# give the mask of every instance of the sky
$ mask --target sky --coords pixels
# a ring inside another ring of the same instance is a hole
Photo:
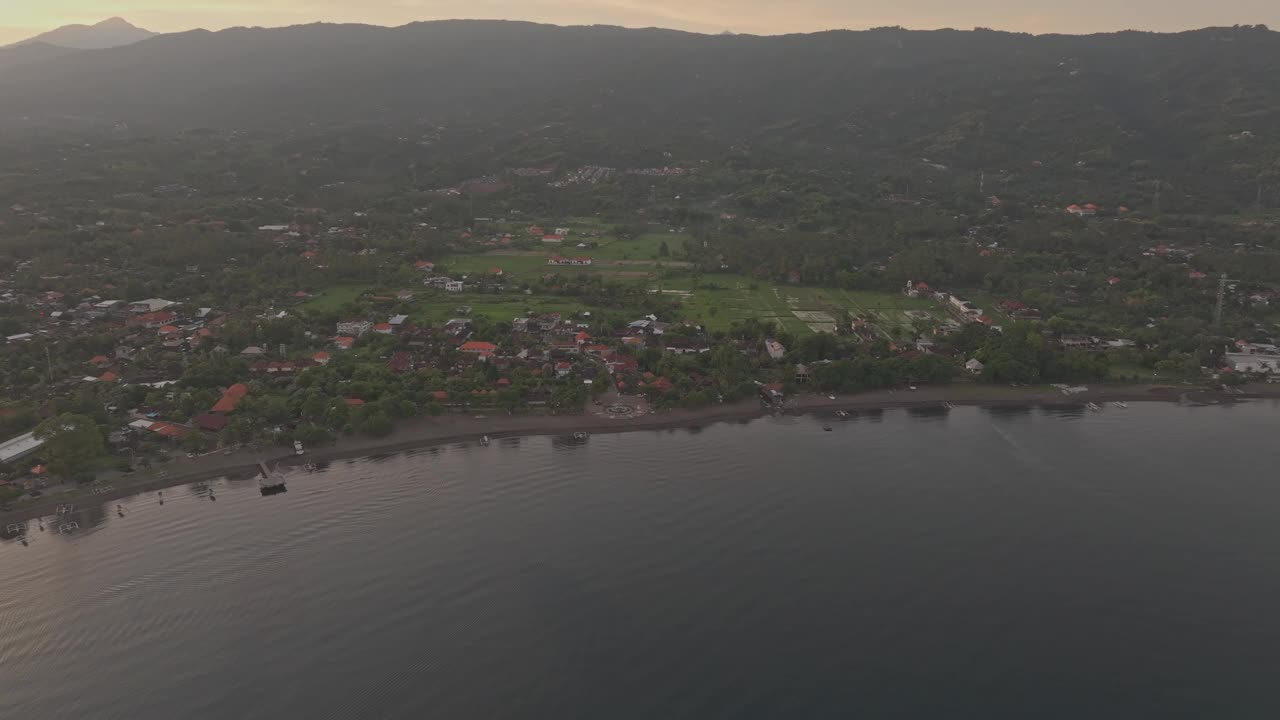
[[[833,0],[0,0],[0,45],[16,41],[68,23],[93,23],[116,15],[156,32],[175,32],[199,27],[214,30],[237,26],[278,26],[323,21],[399,25],[414,21],[457,18],[506,18],[562,24],[608,24],[635,27],[657,26],[712,33],[726,31],[760,34],[807,32],[836,28],[860,29],[890,25],[924,29],[947,27],[966,29],[979,26],[1012,31],[1080,33],[1132,29],[1175,31],[1215,25],[1264,24],[1280,29],[1280,0],[1075,0],[1067,3],[1060,0]]]

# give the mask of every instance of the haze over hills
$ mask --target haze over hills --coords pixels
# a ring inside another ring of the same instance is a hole
[[[134,26],[122,18],[114,17],[92,25],[75,24],[63,26],[9,46],[13,47],[42,43],[66,48],[83,49],[103,49],[129,45],[156,35],[156,33]]]
[[[474,144],[516,153],[531,147],[607,155],[637,145],[752,152],[757,161],[772,156],[816,164],[840,163],[885,171],[919,164],[972,170],[1047,166],[1164,174],[1172,181],[1198,183],[1235,184],[1242,195],[1257,182],[1280,177],[1280,141],[1275,130],[1280,111],[1280,36],[1261,27],[1216,28],[1170,35],[1134,32],[1086,36],[1037,36],[989,31],[909,31],[893,28],[784,36],[702,35],[667,30],[553,26],[501,21],[445,21],[391,28],[357,25],[316,25],[168,34],[127,46],[24,64],[0,75],[0,122],[17,117],[106,124],[124,121],[137,128],[295,128],[307,126],[437,124],[470,129]]]

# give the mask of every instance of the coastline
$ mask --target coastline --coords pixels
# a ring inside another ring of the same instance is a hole
[[[474,415],[419,418],[402,423],[386,438],[344,437],[331,446],[309,450],[301,457],[282,447],[260,452],[242,450],[229,455],[215,453],[192,459],[179,458],[151,470],[114,478],[111,490],[95,495],[73,492],[13,506],[10,512],[0,513],[3,522],[20,522],[54,514],[63,503],[94,502],[106,503],[143,493],[221,477],[254,476],[259,460],[288,467],[474,441],[483,438],[553,436],[584,432],[599,434],[682,429],[727,422],[745,422],[779,412],[790,415],[834,413],[839,410],[861,411],[937,407],[944,405],[976,407],[1082,405],[1092,402],[1161,402],[1196,405],[1217,405],[1255,399],[1280,398],[1280,385],[1245,385],[1238,394],[1187,386],[1151,385],[1096,386],[1070,397],[1051,387],[1017,388],[1000,386],[955,384],[908,391],[880,390],[831,398],[817,393],[789,397],[780,411],[765,407],[756,398],[694,410],[674,410],[628,417],[613,417],[591,406],[579,415]]]

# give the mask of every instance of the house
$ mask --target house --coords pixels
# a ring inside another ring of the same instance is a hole
[[[563,361],[556,363],[555,368],[556,375],[559,377],[566,377],[572,372],[572,364],[568,362]]]
[[[975,358],[968,360],[965,364],[965,370],[970,373],[976,375],[981,373],[984,369],[984,364]]]
[[[369,321],[356,319],[357,320],[347,320],[341,321],[336,324],[336,333],[340,336],[352,336],[357,338],[362,336],[373,330],[373,323]]]
[[[331,359],[330,353],[323,351],[318,351],[312,356],[312,360],[319,365],[327,365]]]
[[[1108,285],[1113,286],[1117,285],[1121,282],[1121,278],[1114,276],[1107,278]]]
[[[265,351],[260,347],[256,346],[248,346],[241,351],[240,355],[247,357],[260,357],[265,355]]]
[[[492,343],[481,341],[469,341],[462,344],[459,348],[460,352],[471,354],[482,354],[486,353],[491,354],[497,350],[497,346]]]
[[[1097,214],[1098,208],[1097,206],[1090,203],[1083,206],[1075,204],[1069,206],[1064,210],[1068,213],[1080,217],[1093,216]]]
[[[529,331],[529,327],[530,319],[526,317],[513,318],[512,325],[512,331],[522,333]]]
[[[1203,279],[1207,276],[1205,273],[1198,271],[1192,271],[1188,273],[1188,278],[1195,280]]]
[[[916,351],[927,354],[933,353],[935,348],[935,343],[932,339],[925,337],[920,337],[915,342],[915,347]]]
[[[1249,373],[1270,374],[1280,372],[1280,354],[1229,353],[1225,353],[1226,367],[1237,373]]]
[[[785,355],[786,349],[782,344],[773,339],[767,339],[765,342],[766,351],[771,359],[776,360],[781,360]]]
[[[420,260],[415,263],[416,269],[428,272],[434,271],[435,265],[432,261]]]
[[[577,257],[567,258],[559,255],[555,255],[548,258],[547,264],[553,266],[588,266],[592,265],[592,259],[588,257]]]
[[[676,354],[697,354],[709,352],[710,348],[706,343],[688,338],[682,337],[674,337],[664,343],[666,351]]]
[[[464,283],[461,281],[455,281],[451,280],[446,282],[444,287],[447,292],[455,292],[459,293],[464,291]]]
[[[210,412],[225,414],[234,411],[240,400],[248,394],[249,390],[248,386],[241,383],[237,383],[232,385],[225,390],[222,396],[216,404],[211,408]]]
[[[374,333],[385,335],[391,335],[394,331],[394,327],[389,323],[377,323],[372,326]]]
[[[209,432],[219,432],[225,428],[229,421],[225,415],[221,415],[209,413],[205,413],[192,418],[192,423],[199,429]]]
[[[0,462],[7,463],[25,456],[35,451],[43,445],[46,441],[35,438],[32,431],[0,443]]]
[[[102,368],[108,366],[112,361],[104,355],[96,355],[87,362],[95,367]]]
[[[1074,335],[1064,335],[1059,341],[1062,347],[1069,349],[1086,349],[1091,348],[1098,343],[1098,339],[1090,336]]]
[[[154,298],[129,303],[129,311],[137,314],[158,312],[164,310],[177,304],[177,303],[163,299]]]
[[[394,373],[404,373],[413,370],[413,362],[412,357],[408,352],[398,351],[393,354],[388,363],[388,369]]]
[[[344,401],[347,406],[356,407],[364,406],[365,402],[362,398],[346,398]]]
[[[159,336],[168,336],[173,335],[179,332],[179,327],[172,325],[163,325],[156,330]]]
[[[560,234],[547,234],[540,239],[545,243],[556,244],[564,242],[564,236]]]
[[[119,382],[119,376],[115,373],[111,371],[107,371],[95,379],[100,382]]]
[[[6,337],[6,342],[27,342],[33,339],[34,335],[30,333],[18,333],[20,334],[11,335]]]
[[[931,292],[931,288],[925,282],[913,283],[908,279],[903,293],[909,297],[915,298],[927,295]]]
[[[387,322],[394,330],[399,331],[404,327],[408,320],[408,316],[401,314],[399,315],[394,315],[389,318]]]
[[[794,379],[796,383],[804,384],[809,382],[811,378],[809,370],[807,366],[803,364],[796,364],[794,373],[795,371]]]
[[[128,324],[132,326],[141,326],[150,329],[157,329],[166,325],[169,325],[177,321],[177,314],[172,311],[158,311],[138,314],[128,320]]]

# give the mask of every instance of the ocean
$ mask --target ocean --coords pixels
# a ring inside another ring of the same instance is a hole
[[[218,480],[151,493],[98,507],[82,500],[77,533],[31,530],[29,547],[11,538],[0,544],[0,718],[193,719],[212,718],[1106,718],[1272,718],[1280,714],[1280,486],[1275,475],[1280,404],[1262,402],[1198,408],[1136,403],[1128,408],[1010,408],[861,412],[847,419],[784,416],[696,429],[594,435],[584,442],[534,436],[340,461],[290,475],[288,494],[263,498],[253,481]]]

